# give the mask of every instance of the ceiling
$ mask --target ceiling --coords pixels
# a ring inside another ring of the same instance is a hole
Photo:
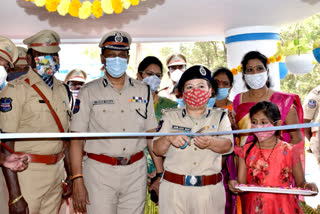
[[[134,41],[139,42],[187,41],[219,40],[223,40],[225,30],[232,28],[239,27],[261,25],[278,26],[295,22],[320,12],[320,0],[270,0],[266,1],[256,0],[150,0],[142,2],[137,6],[131,7],[120,14],[104,15],[99,19],[93,18],[82,20],[67,15],[64,17],[55,12],[50,14],[45,8],[38,8],[33,3],[22,0],[1,0],[0,15],[1,24],[0,35],[8,37],[19,43],[23,39],[43,29],[52,29],[59,33],[64,43],[97,43],[104,34],[111,30],[117,29],[126,31],[132,35]]]

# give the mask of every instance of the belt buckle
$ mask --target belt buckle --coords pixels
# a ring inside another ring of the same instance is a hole
[[[185,186],[202,186],[202,176],[191,176],[187,175],[186,177],[185,175]]]
[[[128,165],[128,164],[130,160],[130,158],[124,157],[116,157],[116,165]]]

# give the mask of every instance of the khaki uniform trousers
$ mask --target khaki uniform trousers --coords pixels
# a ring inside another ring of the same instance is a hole
[[[201,187],[185,186],[169,182],[163,179],[161,182],[159,192],[159,213],[162,214],[225,214],[225,190],[222,181],[215,185],[210,185]]]
[[[320,165],[320,145],[319,132],[314,132],[316,133],[314,137],[313,135],[310,140],[310,147],[312,151],[312,152],[316,159],[319,165]],[[313,134],[314,136],[314,133]]]
[[[18,177],[21,191],[23,196],[28,204],[30,214],[54,214],[58,213],[62,198],[62,193],[63,191],[61,182],[64,178],[64,164],[63,160],[61,160],[53,165],[48,165],[40,163],[29,163],[27,170],[18,173]]]
[[[143,214],[145,205],[147,180],[147,166],[146,159],[144,156],[142,159],[130,165],[124,166],[114,166],[96,161],[89,158],[84,161],[83,171],[85,184],[88,192],[91,205],[87,205],[87,214]]]

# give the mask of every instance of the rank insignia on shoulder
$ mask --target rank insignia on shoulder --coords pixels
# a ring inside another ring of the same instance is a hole
[[[316,101],[312,99],[311,98],[308,102],[308,107],[312,109],[314,109],[316,106]]]
[[[78,99],[76,99],[75,105],[73,110],[73,114],[75,114],[79,112],[80,108],[80,100]]]
[[[6,98],[1,98],[0,101],[0,111],[3,112],[8,112],[12,110],[12,99],[10,98],[8,98],[4,97]]]
[[[146,100],[142,98],[144,97],[134,97],[136,96],[132,97],[132,99],[127,100],[130,102],[132,102],[145,103],[149,102]]]

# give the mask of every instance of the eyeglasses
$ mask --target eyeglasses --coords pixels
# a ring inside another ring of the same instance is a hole
[[[158,77],[160,80],[162,78],[162,74],[160,73],[155,73],[151,71],[143,71],[144,74],[148,76],[153,76],[154,75]]]

